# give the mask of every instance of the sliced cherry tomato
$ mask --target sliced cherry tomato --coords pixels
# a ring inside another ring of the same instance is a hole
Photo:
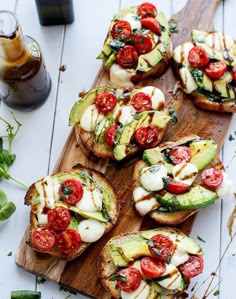
[[[227,70],[227,66],[225,62],[223,61],[215,61],[217,62],[212,62],[208,64],[204,71],[205,71],[206,75],[211,78],[213,79],[217,79],[224,75],[224,74]]]
[[[160,34],[161,31],[159,22],[158,22],[156,18],[152,17],[146,17],[148,18],[143,18],[141,21],[142,26],[143,26],[151,30],[152,31],[157,34]]]
[[[81,239],[80,235],[76,230],[72,229],[68,229],[59,233],[57,236],[56,242],[55,246],[62,252],[66,254],[69,254],[74,252],[79,249],[79,248],[81,244]]]
[[[152,102],[151,97],[147,94],[142,92],[138,92],[133,96],[131,100],[131,104],[138,113],[145,111],[150,110],[152,106]]]
[[[81,183],[78,180],[74,179],[66,179],[61,185],[59,192],[60,195],[62,200],[71,205],[74,205],[80,201],[83,195],[83,187]]]
[[[117,103],[117,96],[111,92],[110,91],[106,91],[102,93],[97,95],[94,100],[95,105],[98,111],[101,113],[105,114],[110,112],[113,111]]]
[[[152,49],[152,44],[151,39],[147,36],[143,34],[135,34],[134,37],[134,46],[137,51],[139,55],[147,53],[151,51]]]
[[[236,65],[232,67],[231,73],[233,81],[236,81]]]
[[[189,52],[188,56],[188,60],[191,66],[195,68],[200,68],[208,64],[210,60],[210,58],[208,54],[205,49],[199,46],[194,46]]]
[[[189,189],[189,185],[179,182],[173,179],[168,179],[167,185],[166,189],[170,192],[176,194],[180,194],[184,193]]]
[[[49,225],[53,228],[52,229],[57,231],[64,230],[66,229],[70,222],[71,216],[70,217],[70,212],[65,208],[61,206],[60,206],[53,209],[50,209],[47,215]]]
[[[191,153],[189,148],[186,146],[176,146],[171,149],[168,154],[169,156],[169,157],[174,164],[178,164],[182,162],[189,162],[191,157]]]
[[[47,251],[52,248],[54,247],[56,240],[56,235],[54,231],[48,226],[42,226],[33,231],[31,239],[31,241],[34,247],[41,251]]]
[[[174,252],[175,247],[173,242],[168,236],[161,234],[155,234],[151,239],[151,240],[148,245],[149,245],[149,250],[153,256],[157,258],[162,261],[169,261]]]
[[[211,168],[206,169],[202,172],[201,176],[203,183],[208,187],[212,189],[215,189],[222,183],[223,179],[223,175],[221,170],[217,168],[213,167]]]
[[[120,270],[120,271],[117,272],[117,284],[120,289],[125,292],[129,293],[135,291],[139,286],[141,282],[141,274],[139,270],[135,268],[131,267]]]
[[[137,63],[138,59],[138,54],[134,46],[128,45],[127,45],[119,51],[117,55],[117,63],[123,68],[130,68],[134,67]]]
[[[145,2],[140,5],[139,4],[138,11],[138,15],[142,17],[142,18],[151,17],[155,17],[157,15],[157,11],[156,6],[151,3],[147,2]]]
[[[163,262],[151,257],[143,257],[141,260],[141,269],[144,275],[148,277],[149,278],[157,278],[159,277],[165,272],[166,268],[166,264]]]
[[[114,24],[111,30],[111,34],[114,40],[115,39],[119,39],[123,40],[124,39],[129,39],[131,37],[132,31],[130,23],[124,20],[120,20],[115,23]]]
[[[199,274],[203,271],[203,258],[200,256],[195,255],[191,255],[188,260],[184,263],[180,265],[179,264],[179,268],[182,274],[187,278],[191,278],[198,275]]]
[[[158,138],[158,130],[156,126],[152,125],[148,125],[146,126],[140,127],[140,128],[136,130],[134,136],[136,140],[142,147],[147,148],[155,147],[158,143],[159,139]]]
[[[116,133],[118,129],[118,125],[114,124],[112,125],[106,129],[105,134],[105,139],[106,143],[110,146],[113,146],[115,138]]]

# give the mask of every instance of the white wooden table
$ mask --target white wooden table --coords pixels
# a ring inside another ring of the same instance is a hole
[[[144,1],[136,0],[74,0],[75,20],[73,24],[65,26],[61,25],[57,26],[43,27],[39,24],[34,0],[0,0],[0,9],[8,9],[16,12],[25,35],[29,35],[38,41],[43,51],[46,64],[52,79],[52,88],[50,96],[44,105],[34,111],[28,112],[13,111],[22,126],[12,148],[17,157],[15,162],[10,170],[11,174],[20,179],[29,185],[46,174],[51,173],[71,129],[68,125],[68,115],[73,104],[77,99],[80,91],[89,89],[101,65],[101,61],[95,59],[99,52],[106,34],[108,25],[114,13],[121,7],[140,4]],[[8,299],[12,290],[26,289],[42,291],[42,299],[86,298],[79,294],[74,295],[61,289],[56,283],[47,281],[42,284],[37,283],[36,276],[24,271],[15,265],[14,257],[18,247],[29,221],[29,208],[24,205],[24,198],[25,190],[10,181],[1,181],[0,186],[17,206],[16,212],[8,221],[0,223],[0,299]],[[205,264],[204,271],[193,283],[198,282],[196,289],[198,297],[202,298],[212,276],[211,273],[216,272],[220,260],[230,240],[227,227],[228,219],[235,204],[233,195],[208,208],[201,210],[194,225],[191,236],[195,238],[201,237],[206,242],[201,242],[205,252]],[[236,240],[233,240],[222,261],[213,282],[212,287],[220,291],[219,295],[211,295],[207,298],[236,299],[235,290],[236,264]],[[226,0],[221,3],[216,13],[214,23],[217,30],[224,31],[236,38],[236,20],[235,16],[236,6],[236,0]],[[236,184],[235,168],[236,164],[235,154],[236,146],[236,118],[234,117],[227,135],[222,152],[222,158],[229,174]],[[152,0],[155,4],[169,16],[183,7],[187,0]],[[4,119],[12,120],[11,109],[0,102],[0,114]],[[58,71],[63,64],[67,69],[63,72]],[[6,129],[0,123],[0,133]],[[235,140],[228,141],[231,133]],[[205,284],[201,285],[206,280]]]

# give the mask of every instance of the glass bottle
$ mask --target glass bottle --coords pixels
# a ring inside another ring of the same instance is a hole
[[[47,99],[51,89],[51,79],[46,69],[40,47],[35,40],[28,36],[23,36],[19,23],[15,14],[9,11],[1,10],[0,13],[0,99],[10,107],[23,110],[31,110],[43,104]]]
[[[69,24],[73,23],[74,19],[73,2],[72,0],[35,0],[36,5],[39,19],[41,25],[46,25],[44,26],[50,25]]]

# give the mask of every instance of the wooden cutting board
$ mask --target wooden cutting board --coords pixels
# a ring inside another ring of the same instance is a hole
[[[89,247],[80,257],[70,262],[62,261],[48,255],[36,253],[25,242],[29,231],[27,230],[22,240],[16,256],[16,264],[26,270],[43,277],[55,281],[64,286],[83,293],[92,297],[105,299],[110,297],[100,284],[97,274],[96,267],[97,259],[101,250],[104,245],[111,237],[123,232],[141,230],[151,228],[158,227],[158,224],[153,222],[149,217],[143,218],[136,215],[132,207],[131,200],[132,178],[134,163],[139,157],[136,157],[131,160],[121,163],[115,163],[108,160],[96,159],[88,156],[81,146],[78,145],[75,139],[74,131],[72,130],[55,167],[55,172],[71,169],[73,165],[80,163],[98,170],[104,173],[113,185],[117,193],[121,207],[121,212],[117,223],[114,229],[97,242]],[[223,114],[212,112],[208,112],[197,109],[192,103],[190,98],[182,93],[174,97],[172,92],[175,86],[176,79],[170,67],[167,72],[159,79],[149,79],[141,85],[153,85],[158,87],[165,93],[168,105],[174,108],[178,118],[177,124],[173,125],[169,125],[165,135],[164,140],[173,140],[182,135],[193,133],[205,138],[210,137],[214,139],[218,144],[220,150],[223,144],[232,116],[231,114]],[[212,22],[215,11],[221,0],[189,0],[186,6],[177,14],[172,17],[177,21],[179,30],[178,34],[173,34],[173,47],[189,39],[192,28],[208,31],[213,30]],[[105,85],[109,85],[108,75],[101,69],[98,73],[92,87]],[[190,232],[195,218],[193,216],[178,227],[187,234]]]

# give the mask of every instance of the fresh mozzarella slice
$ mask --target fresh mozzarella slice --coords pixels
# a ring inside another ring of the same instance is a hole
[[[140,179],[141,184],[146,190],[151,191],[156,191],[160,190],[164,188],[164,184],[163,179],[165,177],[167,177],[167,168],[162,165],[151,165],[153,166],[143,168],[141,172]]]
[[[118,87],[133,87],[133,83],[130,81],[132,76],[136,73],[132,70],[130,69],[125,69],[121,68],[118,64],[115,63],[111,66],[110,71],[110,80],[112,85]]]
[[[60,185],[57,179],[49,176],[47,176],[42,180],[36,183],[35,186],[39,194],[39,199],[38,206],[37,210],[33,209],[34,212],[42,212],[43,208],[45,207],[50,208],[54,208],[55,206],[55,202],[59,200],[60,196],[58,192]]]
[[[145,215],[151,211],[155,209],[159,206],[159,204],[156,199],[156,198],[152,196],[152,194],[141,187],[136,187],[133,192],[133,196],[136,210],[138,211],[141,216]]]
[[[184,86],[184,89],[186,93],[190,93],[192,92],[198,88],[198,86],[195,81],[191,73],[188,68],[183,66],[179,70],[179,74],[181,78],[182,82]]]
[[[98,111],[95,106],[96,105],[90,105],[84,112],[81,118],[80,123],[81,128],[88,132],[90,132],[94,131],[95,127],[104,116],[98,112]]]
[[[124,299],[146,299],[148,298],[149,290],[150,292],[150,287],[145,281],[141,280],[141,282],[139,286],[135,291],[128,293],[121,290],[121,298]]]
[[[178,266],[181,264],[182,264],[188,260],[189,259],[189,255],[182,244],[179,242],[177,242],[176,245],[176,247],[173,255],[170,261],[170,264],[172,264],[177,267]]]
[[[83,191],[83,195],[81,199],[76,205],[79,210],[86,212],[92,212],[101,211],[102,207],[102,195],[100,191],[96,188],[93,186],[86,186]]]
[[[133,120],[133,116],[135,113],[135,108],[134,110],[133,106],[121,106],[120,108],[118,121],[123,125],[123,126],[129,123]]]
[[[163,277],[167,276],[168,277],[164,279],[159,281],[158,280],[158,284],[165,288],[170,290],[174,290],[180,288],[182,283],[182,278],[181,274],[177,268],[177,267],[172,264],[166,264],[166,269],[164,273],[162,275]]]
[[[196,177],[198,173],[198,169],[197,168],[194,164],[185,162],[181,162],[183,163],[177,164],[173,167],[172,173],[175,180],[177,181],[188,185],[191,186]]]
[[[165,101],[165,97],[162,91],[158,88],[151,86],[146,86],[148,87],[143,87],[140,91],[145,93],[149,95],[151,98],[152,103],[152,107],[151,108],[155,110],[161,110],[159,109],[163,108]]]
[[[40,225],[47,225],[48,223],[48,219],[47,214],[38,213],[37,216],[39,226]]]
[[[187,66],[189,65],[188,56],[189,52],[194,46],[194,44],[190,42],[187,42],[183,44],[176,47],[173,53],[173,57],[176,63],[178,63],[183,64]]]
[[[225,172],[223,172],[223,180],[219,187],[216,190],[217,193],[220,198],[226,197],[232,195],[234,192],[233,188],[233,184],[231,180],[229,178],[227,173]]]
[[[101,238],[101,237],[104,233],[105,229],[105,224],[97,220],[93,219],[87,219],[81,221],[78,226],[78,232],[80,233],[81,239],[82,241],[92,243],[90,242],[94,242]]]
[[[142,25],[141,24],[140,20],[137,17],[137,15],[130,13],[122,17],[122,20],[124,20],[128,22],[130,22],[128,23],[132,26],[131,27],[132,30],[137,29],[135,30],[140,30]]]
[[[215,32],[210,34],[209,34],[206,39],[206,44],[210,47],[215,50],[221,50],[219,51],[229,50],[234,44],[234,39],[230,36],[221,32]]]

